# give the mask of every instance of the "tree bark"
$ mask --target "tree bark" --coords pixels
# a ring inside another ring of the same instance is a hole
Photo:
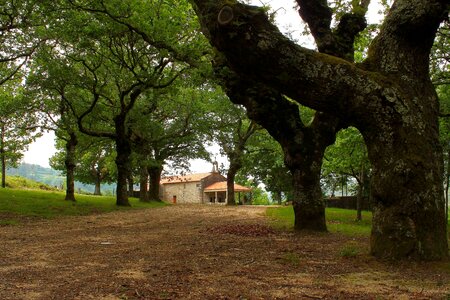
[[[364,195],[364,168],[362,165],[361,169],[360,178],[361,179],[357,180],[358,184],[358,189],[356,202],[356,206],[357,214],[356,219],[357,221],[361,221],[362,219],[362,203]]]
[[[126,133],[125,124],[125,116],[119,115],[114,118],[115,123],[116,137],[115,141],[116,143],[116,153],[117,153],[115,161],[117,168],[117,177],[116,200],[116,205],[121,206],[131,206],[128,199],[128,191],[127,180],[131,170],[130,165],[131,145],[128,137]]]
[[[99,177],[96,177],[95,186],[94,195],[100,195],[98,196],[102,195],[101,192],[101,181]]]
[[[320,181],[311,179],[320,177],[323,154],[327,146],[334,142],[336,133],[344,124],[335,117],[325,114],[317,114],[312,126],[305,126],[301,120],[298,106],[289,105],[290,101],[286,99],[278,91],[256,83],[251,83],[236,74],[225,76],[219,73],[219,77],[224,79],[230,97],[233,102],[245,105],[251,118],[267,129],[270,133],[281,145],[285,154],[285,164],[295,176],[293,180],[295,218],[306,218],[302,221],[296,220],[296,229],[326,230],[325,216],[325,208],[320,190]],[[354,52],[354,43],[356,35],[366,27],[364,14],[367,10],[369,2],[363,1],[355,7],[354,11],[343,15],[336,31],[332,32],[330,26],[332,18],[331,9],[322,3],[298,0],[300,16],[309,16],[306,20],[315,39],[320,52],[330,54],[353,62]],[[285,118],[278,118],[272,113],[277,110]],[[301,151],[301,156],[295,153],[304,145],[309,145]],[[306,191],[310,198],[306,200],[301,195]],[[261,109],[258,102],[264,103],[265,109]],[[306,168],[309,172],[303,172],[299,167]],[[243,86],[248,89],[243,96]],[[300,211],[310,211],[306,216]],[[225,74],[231,74],[230,70],[226,70]],[[318,167],[312,165],[320,162]],[[241,81],[239,86],[236,81]],[[226,61],[226,57],[220,59]],[[322,157],[317,156],[318,152]],[[256,94],[254,90],[259,90]]]
[[[376,256],[393,258],[408,257],[414,257],[426,259],[439,259],[447,256],[447,240],[442,183],[442,155],[440,151],[437,128],[430,127],[420,129],[415,126],[402,126],[400,128],[392,124],[388,128],[394,129],[390,132],[381,134],[372,139],[365,134],[370,157],[373,167],[372,183],[373,223],[371,239],[371,253]],[[424,124],[422,120],[416,118],[417,122]],[[389,135],[396,137],[390,140]]]
[[[74,188],[75,177],[74,173],[76,165],[76,147],[78,143],[78,140],[75,132],[69,132],[69,138],[66,142],[66,156],[65,160],[66,174],[66,193],[65,200],[72,201],[76,201],[75,196],[75,186]]]
[[[127,181],[128,185],[128,195],[129,197],[133,197],[134,195],[134,182],[133,177],[131,173],[131,172],[130,170]]]
[[[285,164],[292,174],[293,192],[294,196],[293,203],[296,230],[307,230],[326,231],[325,210],[320,184],[321,165],[325,148],[334,142],[336,132],[340,127],[337,119],[329,115],[318,113],[309,127],[305,126],[300,117],[299,107],[278,92],[263,85],[240,77],[236,74],[224,69],[225,58],[216,56],[216,72],[222,80],[230,100],[237,104],[241,104],[246,107],[249,117],[268,130],[271,136],[279,142],[283,150]],[[261,101],[265,105],[260,105]]]
[[[149,197],[151,201],[161,201],[159,195],[160,187],[160,183],[162,170],[162,166],[150,166],[152,167],[148,167],[148,175],[149,173],[150,182]]]
[[[140,189],[139,200],[142,202],[149,202],[148,185],[148,181],[149,177],[147,169],[145,166],[141,166],[140,169]]]
[[[6,188],[6,161],[4,151],[3,149],[0,150],[1,160],[1,170],[2,174],[1,183],[2,188]]]
[[[230,1],[191,0],[202,24],[204,32],[212,44],[226,57],[228,66],[241,77],[261,83],[307,106],[345,119],[346,123],[359,129],[365,139],[373,169],[372,181],[373,223],[371,238],[371,253],[377,257],[390,258],[401,258],[408,257],[431,260],[447,257],[448,251],[442,182],[443,168],[442,150],[438,138],[438,100],[428,75],[429,54],[437,28],[448,14],[449,8],[447,0],[396,0],[377,37],[371,45],[365,63],[357,65],[334,56],[319,53],[300,47],[284,37],[269,20],[262,9]],[[260,106],[268,106],[262,99],[255,100]]]
[[[1,168],[2,176],[1,180],[1,184],[2,188],[6,188],[6,164],[5,145],[4,147],[5,140],[5,136],[4,129],[5,131],[5,126],[3,122],[1,122],[1,131],[0,150]]]
[[[445,218],[447,223],[448,223],[448,219],[449,215],[448,216],[449,202],[449,196],[450,178],[450,147],[447,147],[447,165],[446,180],[445,199]]]
[[[282,192],[279,190],[278,190],[274,192],[273,195],[274,198],[278,205],[281,205],[282,203]]]
[[[234,186],[235,177],[238,171],[241,167],[241,165],[233,159],[230,160],[230,165],[227,174],[227,205],[236,205]]]
[[[320,181],[321,169],[323,157],[326,147],[334,142],[335,134],[336,130],[331,130],[327,136],[324,131],[319,131],[314,134],[310,133],[316,128],[312,127],[304,130],[304,139],[301,144],[301,148],[295,147],[295,145],[285,146],[285,158],[286,166],[290,169],[293,176],[294,190],[294,198],[293,205],[295,217],[294,229],[300,230],[327,231],[325,216],[325,204],[321,188]],[[317,123],[319,118],[316,118]]]

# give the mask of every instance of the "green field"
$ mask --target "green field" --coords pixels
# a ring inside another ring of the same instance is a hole
[[[4,188],[0,190],[0,225],[12,225],[20,223],[22,220],[33,218],[37,219],[42,218],[48,219],[63,216],[85,215],[103,213],[119,210],[124,210],[150,208],[165,206],[166,204],[162,202],[158,202],[144,203],[135,198],[130,198],[131,207],[120,207],[116,206],[114,197],[106,196],[97,196],[76,194],[76,202],[64,201],[65,193],[58,191],[31,190]]]

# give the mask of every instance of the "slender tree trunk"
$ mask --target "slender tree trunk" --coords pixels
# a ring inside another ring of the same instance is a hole
[[[5,131],[5,126],[3,122],[1,122],[1,131],[0,150],[1,168],[2,176],[1,180],[1,184],[2,188],[6,188],[6,164],[5,149],[4,145],[5,141],[5,136],[4,129]]]
[[[6,188],[6,161],[4,151],[3,149],[0,150],[1,160],[1,170],[2,174],[1,183],[2,188]]]
[[[235,162],[230,161],[230,166],[227,173],[227,205],[236,205],[234,186],[235,177],[237,173],[240,168],[239,164],[233,163]]]
[[[360,182],[358,185],[358,191],[356,201],[356,208],[357,214],[356,219],[357,221],[361,221],[362,219],[362,207],[363,190],[363,186]]]
[[[447,149],[447,161],[446,180],[445,199],[445,218],[448,224],[448,217],[449,217],[448,213],[449,206],[448,208],[449,200],[449,194],[450,176],[450,149],[448,146]]]
[[[96,176],[95,185],[94,195],[101,195],[101,181],[100,176]]]
[[[134,182],[132,174],[129,174],[128,177],[128,181],[127,179],[128,185],[128,195],[129,197],[133,197],[134,195]]]
[[[273,193],[274,198],[278,205],[281,205],[282,203],[282,195],[281,191],[278,190]]]
[[[119,206],[130,206],[128,199],[128,191],[127,187],[128,169],[129,165],[128,158],[130,153],[128,153],[126,148],[124,149],[117,149],[120,147],[117,147],[116,163],[118,171],[117,177],[116,200],[116,204]]]
[[[116,151],[117,155],[115,160],[117,168],[117,177],[116,200],[116,205],[121,206],[130,206],[128,198],[127,180],[130,172],[130,163],[131,147],[129,139],[126,135],[125,124],[125,116],[120,115],[115,118],[116,140]]]
[[[357,215],[356,219],[357,221],[361,221],[362,219],[362,203],[364,195],[364,189],[365,183],[364,179],[365,175],[364,164],[362,164],[361,167],[359,179],[357,179],[358,185],[358,191],[356,205]]]
[[[161,201],[159,196],[160,186],[161,175],[162,171],[162,167],[160,166],[153,166],[147,168],[150,180],[149,197],[151,201]]]
[[[145,166],[141,166],[140,169],[140,196],[139,198],[141,202],[149,202],[148,183],[149,176],[148,173],[147,169]]]
[[[4,151],[3,149],[0,150],[1,156],[1,170],[2,174],[1,183],[2,188],[6,188],[6,161]]]
[[[76,201],[75,196],[75,189],[74,185],[75,179],[74,173],[76,165],[76,147],[78,143],[78,140],[75,132],[71,132],[69,138],[69,139],[66,143],[66,156],[65,160],[66,174],[66,193],[65,200],[72,201]]]

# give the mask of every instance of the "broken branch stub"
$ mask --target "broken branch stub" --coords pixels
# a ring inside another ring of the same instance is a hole
[[[217,18],[218,23],[223,26],[226,25],[228,25],[233,20],[234,16],[233,10],[232,8],[228,6],[224,6],[220,11]]]

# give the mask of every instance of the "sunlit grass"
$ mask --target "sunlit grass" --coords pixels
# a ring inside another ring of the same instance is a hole
[[[56,188],[30,179],[18,176],[8,176],[7,174],[6,179],[6,187],[16,189],[26,189],[45,190],[57,190]]]
[[[356,211],[352,210],[335,208],[326,208],[326,215],[327,227],[330,232],[337,232],[352,236],[356,235],[365,236],[369,236],[370,234],[372,222],[372,213],[368,211],[362,211],[362,221],[356,221]],[[266,214],[273,219],[273,226],[276,228],[288,230],[293,230],[294,226],[294,212],[292,206],[283,207],[268,208]],[[449,240],[450,238],[450,223],[448,226]],[[449,218],[449,224],[450,222],[450,216]]]
[[[160,202],[141,203],[137,198],[130,198],[130,203],[132,207],[117,207],[115,197],[107,196],[97,196],[76,194],[76,202],[64,201],[65,193],[56,191],[26,190],[21,190],[6,188],[0,190],[0,225],[13,225],[18,223],[24,218],[54,218],[62,216],[68,216],[85,215],[103,213],[119,210],[128,210],[132,209],[160,207],[167,204]]]
[[[370,212],[364,211],[362,217],[363,221],[356,221],[356,211],[336,208],[327,208],[326,213],[327,227],[330,232],[338,232],[350,235],[369,235],[371,228],[371,219],[372,217]],[[277,228],[291,230],[294,228],[294,214],[292,206],[285,207],[271,208],[267,209],[267,215],[271,217],[274,221],[273,225]]]

